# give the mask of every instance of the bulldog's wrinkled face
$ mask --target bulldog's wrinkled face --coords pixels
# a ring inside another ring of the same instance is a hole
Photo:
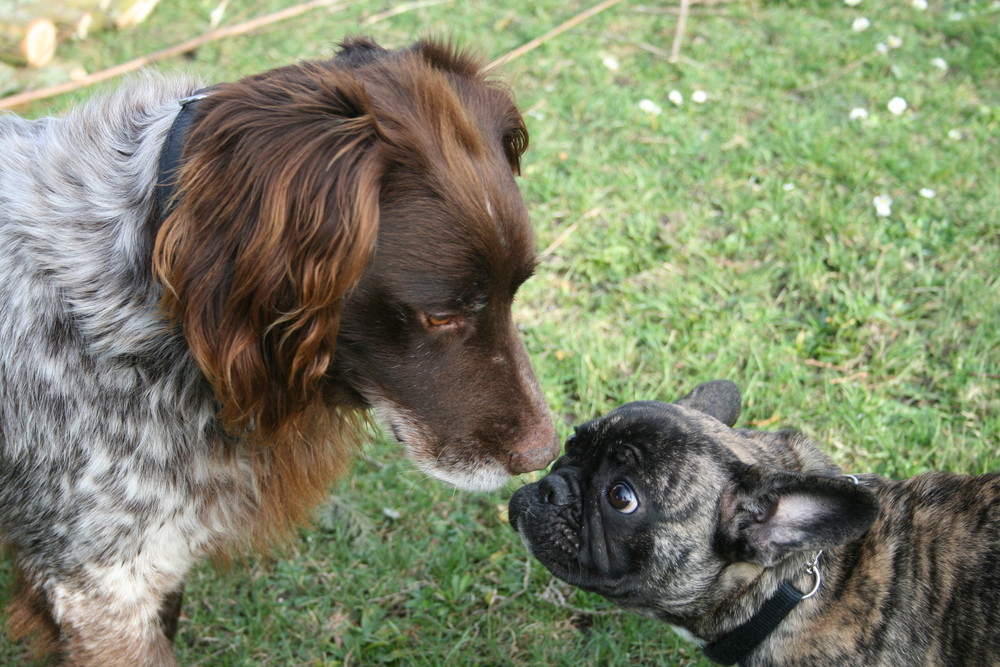
[[[729,381],[704,382],[676,403],[632,402],[578,428],[548,476],[517,491],[510,501],[510,521],[532,553],[559,579],[614,600],[619,606],[684,627],[685,620],[711,612],[766,568],[801,564],[801,555],[856,540],[876,520],[879,505],[874,493],[836,474],[839,470],[805,438],[791,431],[773,433],[731,428],[740,412],[739,389]]]
[[[510,501],[510,521],[529,549],[555,576],[581,588],[606,596],[624,607],[663,618],[672,604],[686,605],[698,597],[725,565],[712,548],[721,497],[733,460],[714,440],[732,433],[725,425],[704,413],[676,404],[641,402],[624,405],[607,415],[577,428],[566,444],[565,455],[557,460],[548,476],[517,491]]]

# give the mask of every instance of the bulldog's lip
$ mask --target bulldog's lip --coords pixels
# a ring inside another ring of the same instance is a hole
[[[628,599],[633,593],[636,585],[628,577],[620,576],[616,577],[590,568],[582,568],[578,562],[567,562],[541,561],[553,575],[571,585],[582,589],[588,592],[595,593],[611,599]]]

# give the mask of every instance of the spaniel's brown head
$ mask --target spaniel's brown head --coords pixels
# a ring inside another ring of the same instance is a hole
[[[221,417],[231,430],[281,444],[294,441],[324,414],[340,406],[373,408],[426,472],[464,488],[493,488],[511,474],[545,467],[558,451],[550,416],[510,315],[514,294],[534,268],[535,252],[527,213],[514,179],[528,138],[522,119],[504,88],[489,79],[478,61],[443,44],[426,41],[393,53],[362,39],[345,42],[337,58],[280,68],[219,87],[199,105],[185,148],[176,206],[157,237],[155,264],[168,314],[181,325],[194,357],[216,392]]]

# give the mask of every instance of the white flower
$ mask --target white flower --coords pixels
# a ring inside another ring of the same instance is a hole
[[[670,102],[677,106],[683,105],[683,96],[679,91],[675,90],[671,90],[668,94],[668,98]]]
[[[948,138],[952,140],[958,140],[962,139],[962,132],[957,129],[951,129],[948,133]]]
[[[912,6],[916,9],[920,11],[924,11],[928,8],[928,4],[927,0],[912,0]]]
[[[901,38],[894,35],[890,35],[887,39],[888,47],[891,49],[897,49],[901,47],[903,43]]]
[[[919,191],[919,195],[924,198],[929,199],[933,199],[936,195],[936,191],[930,188],[921,188]]]
[[[844,0],[844,4],[850,7],[852,7],[856,6],[860,4],[861,0]]]
[[[852,30],[856,32],[860,32],[865,30],[869,28],[871,24],[870,20],[865,17],[858,17],[853,21],[852,26]]]
[[[620,67],[619,61],[615,57],[611,56],[606,56],[608,57],[603,58],[602,62],[606,68],[612,71],[618,71]]]
[[[881,55],[886,55],[889,50],[888,44],[882,42],[876,43],[875,50]]]
[[[937,57],[932,59],[930,64],[934,67],[942,71],[948,71],[948,64],[942,57]]]
[[[959,11],[954,11],[948,15],[948,21],[954,22],[961,21],[965,16],[963,12]]]
[[[904,98],[896,96],[889,101],[887,105],[888,110],[894,115],[901,115],[907,110],[907,104]]]
[[[701,104],[705,103],[708,99],[708,94],[703,90],[694,90],[691,97],[692,101],[696,103]]]
[[[858,107],[851,110],[849,116],[851,120],[866,120],[869,114],[866,109]]]
[[[796,187],[794,183],[787,183],[783,184],[782,189],[786,192],[790,192],[796,189]]]
[[[891,213],[892,198],[888,195],[882,194],[874,197],[873,204],[876,210],[876,214],[880,217],[888,217]]]
[[[658,115],[662,112],[662,108],[656,103],[649,99],[644,99],[639,102],[639,108],[643,111],[652,115]]]

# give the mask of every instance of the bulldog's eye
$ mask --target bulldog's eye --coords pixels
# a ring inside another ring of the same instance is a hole
[[[623,482],[618,482],[609,488],[607,495],[608,501],[612,508],[621,513],[626,514],[630,514],[636,511],[639,507],[639,503],[634,492],[630,486]]]

